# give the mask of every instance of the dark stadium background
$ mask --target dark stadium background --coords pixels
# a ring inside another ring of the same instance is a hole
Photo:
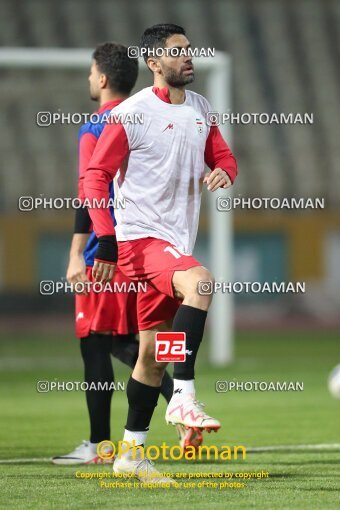
[[[259,281],[307,281],[308,294],[295,296],[249,296],[237,301],[237,324],[251,327],[276,322],[338,323],[339,292],[340,220],[338,215],[340,203],[339,142],[340,121],[339,84],[339,3],[335,1],[276,1],[188,0],[171,2],[99,0],[95,3],[83,0],[38,1],[1,0],[0,46],[50,48],[91,48],[101,41],[116,40],[128,45],[138,45],[143,28],[163,20],[178,23],[186,28],[194,47],[212,47],[232,54],[233,112],[314,113],[314,125],[233,125],[233,147],[239,163],[239,176],[233,191],[237,197],[324,197],[326,210],[288,211],[235,211],[235,273],[240,280],[248,275]],[[16,321],[21,315],[64,312],[71,314],[71,298],[62,296],[46,298],[38,296],[38,282],[42,279],[58,280],[64,275],[73,220],[71,211],[42,211],[22,213],[18,212],[18,196],[25,195],[52,197],[76,195],[77,141],[78,126],[57,125],[40,129],[34,121],[37,111],[92,112],[95,106],[88,98],[87,71],[23,69],[0,69],[0,89],[2,105],[0,147],[1,161],[0,212],[1,240],[0,289],[0,317]],[[200,251],[205,249],[208,224],[203,206],[199,243]],[[138,86],[150,84],[145,73]],[[194,89],[203,90],[198,77]]]

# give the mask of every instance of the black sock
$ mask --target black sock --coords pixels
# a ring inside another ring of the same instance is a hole
[[[107,382],[108,388],[113,381],[114,377],[111,359],[112,336],[100,334],[96,333],[80,340],[81,353],[84,362],[85,372],[85,380],[88,384],[101,382],[102,383]],[[98,443],[104,440],[110,440],[110,409],[113,390],[100,390],[88,389],[86,392],[87,405],[90,419],[90,441],[93,443]]]
[[[173,380],[167,371],[165,371],[164,374],[162,382],[161,387],[160,393],[163,395],[167,402],[170,402],[171,398],[172,398],[174,385]]]
[[[160,387],[152,387],[139,382],[131,377],[130,378],[127,385],[127,396],[129,405],[127,421],[125,428],[130,431],[147,431],[155,408],[157,405],[158,399],[160,392]]]
[[[186,332],[186,362],[174,363],[174,371],[173,375],[174,379],[187,380],[194,379],[195,373],[194,369],[196,358],[203,336],[207,312],[197,308],[182,304],[179,308],[174,318],[172,330],[175,332]]]
[[[134,368],[138,357],[139,343],[136,339],[136,335],[132,334],[127,335],[121,335],[113,336],[112,349],[112,355],[119,360],[132,368]],[[171,377],[168,372],[165,372],[162,382],[160,392],[169,403],[173,393],[173,381]]]

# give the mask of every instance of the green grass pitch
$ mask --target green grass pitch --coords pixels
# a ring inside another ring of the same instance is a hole
[[[0,336],[0,381],[1,385],[0,416],[1,437],[0,450],[0,507],[10,509],[81,509],[88,508],[113,509],[177,508],[206,509],[242,508],[271,509],[340,509],[340,403],[327,393],[327,376],[332,367],[340,361],[339,340],[337,333],[238,333],[236,340],[236,362],[227,369],[214,369],[207,364],[206,345],[201,350],[197,375],[198,398],[207,404],[208,412],[222,421],[222,429],[216,434],[205,434],[205,444],[228,445],[244,445],[249,449],[246,460],[157,462],[159,470],[176,472],[269,471],[269,479],[247,481],[244,489],[100,489],[98,479],[86,480],[75,478],[76,471],[111,472],[112,466],[61,467],[37,460],[68,452],[88,436],[88,420],[85,405],[85,396],[81,391],[38,393],[36,387],[37,380],[82,381],[82,367],[77,341],[66,335],[37,336],[32,333]],[[240,381],[304,381],[304,392],[241,392],[215,393],[215,381],[233,379]],[[165,402],[161,397],[155,413],[148,440],[148,444],[177,444],[174,428],[164,422]],[[121,440],[127,405],[124,392],[116,392],[113,398],[111,424],[113,441]],[[116,381],[127,381],[129,372],[122,364],[115,362]],[[267,446],[274,448],[264,451],[255,448]],[[297,450],[289,446],[300,445]]]

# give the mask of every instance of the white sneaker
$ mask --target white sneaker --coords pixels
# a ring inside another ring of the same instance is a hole
[[[200,429],[187,428],[183,425],[177,423],[176,427],[178,435],[180,447],[185,451],[188,446],[192,446],[196,449],[203,444],[203,435]]]
[[[89,464],[100,464],[98,463],[108,464],[113,463],[113,459],[103,459],[98,456],[97,449],[97,443],[92,443],[88,441],[83,441],[82,444],[75,448],[75,450],[67,454],[61,456],[57,456],[52,458],[52,463],[60,465],[66,465]],[[112,447],[108,445],[105,448],[105,454],[108,454],[108,456],[113,453]]]
[[[116,457],[113,467],[113,471],[117,474],[131,474],[142,482],[155,483],[161,485],[170,484],[170,486],[177,483],[172,479],[167,477],[163,477],[154,466],[154,463],[145,456],[143,460],[143,453],[140,449],[136,449],[135,459],[132,458],[132,452],[131,448],[128,452],[120,457]]]
[[[167,407],[165,418],[168,424],[171,423],[175,425],[179,424],[197,430],[205,430],[209,432],[212,430],[217,431],[221,426],[220,422],[206,414],[204,410],[204,404],[196,400],[194,395],[190,394],[186,394],[182,396],[180,395],[173,396]]]

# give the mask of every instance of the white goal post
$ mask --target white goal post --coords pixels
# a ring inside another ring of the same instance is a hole
[[[47,48],[0,48],[0,69],[30,69],[34,68],[49,69],[89,69],[93,50],[89,49]],[[232,212],[218,212],[216,205],[217,196],[227,196],[232,192],[223,190],[213,193],[209,193],[209,244],[210,268],[217,281],[232,281],[233,276],[232,269]],[[234,351],[233,346],[233,333],[234,329],[233,320],[233,299],[231,294],[217,293],[214,297],[212,306],[209,314],[210,336],[210,361],[216,366],[225,366],[233,360]],[[222,113],[231,109],[231,60],[229,56],[221,52],[215,52],[215,57],[198,57],[194,59],[195,71],[207,71],[206,96],[214,111]],[[220,130],[231,146],[231,132],[230,125],[221,125]],[[147,70],[141,59],[140,71]]]

